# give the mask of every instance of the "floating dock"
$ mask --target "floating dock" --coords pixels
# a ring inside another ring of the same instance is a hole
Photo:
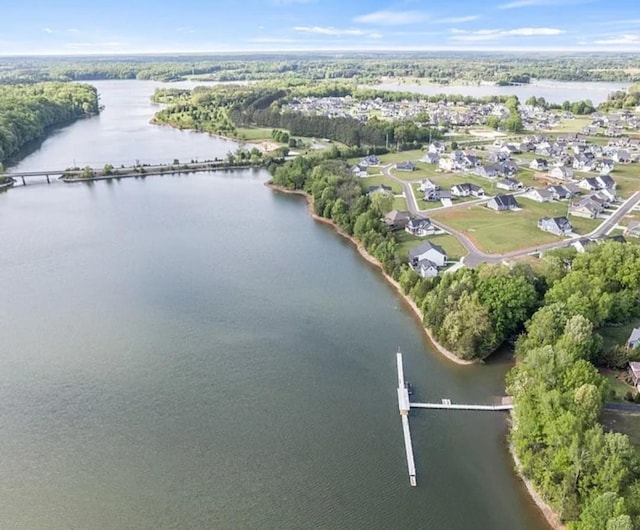
[[[500,404],[489,405],[475,404],[453,404],[450,399],[442,399],[440,403],[431,403],[411,402],[409,395],[409,386],[404,378],[403,361],[402,355],[399,351],[397,354],[397,370],[398,386],[397,391],[399,411],[401,416],[402,423],[407,464],[411,486],[417,486],[416,471],[409,425],[409,413],[411,408],[434,409],[460,410],[475,411],[507,411],[513,409],[513,404],[510,398],[503,398]]]
[[[410,407],[410,403],[408,391],[404,378],[403,367],[402,354],[398,351],[397,356],[398,388],[397,390],[399,410],[402,422],[404,437],[404,441],[407,463],[411,487],[417,485],[415,464],[408,418]]]

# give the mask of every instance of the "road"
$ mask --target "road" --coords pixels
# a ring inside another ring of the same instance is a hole
[[[431,220],[434,225],[456,237],[466,250],[468,254],[463,258],[466,266],[474,267],[484,262],[491,263],[500,263],[507,259],[515,258],[541,251],[569,246],[574,242],[584,238],[595,238],[603,236],[609,231],[640,202],[640,191],[636,191],[633,195],[622,204],[609,218],[605,220],[591,233],[555,242],[522,249],[516,251],[500,254],[488,254],[479,250],[470,238],[463,233],[435,220]],[[412,215],[422,218],[426,218],[425,211],[419,209],[411,183],[398,178],[391,172],[392,164],[381,167],[384,176],[389,178],[400,184],[407,202],[408,209]],[[471,201],[458,206],[470,206]],[[482,203],[486,200],[479,200],[472,203]]]

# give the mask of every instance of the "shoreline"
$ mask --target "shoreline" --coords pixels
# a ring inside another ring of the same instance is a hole
[[[273,190],[281,193],[301,196],[305,197],[307,204],[307,209],[311,217],[317,221],[330,226],[335,230],[337,234],[351,242],[359,253],[365,260],[378,268],[384,277],[397,292],[403,300],[412,310],[415,316],[419,319],[421,326],[434,348],[444,357],[450,361],[459,365],[469,365],[478,364],[478,362],[461,359],[437,342],[431,331],[422,322],[423,317],[419,308],[415,302],[407,295],[402,290],[400,284],[387,273],[380,262],[365,249],[361,242],[341,229],[334,221],[322,217],[313,212],[312,199],[307,193],[302,190],[290,190],[266,181],[264,185]]]
[[[520,480],[522,481],[531,499],[535,504],[552,530],[566,530],[566,526],[562,524],[558,516],[555,512],[544,500],[535,489],[531,482],[524,475],[521,464],[515,452],[513,445],[509,442],[508,447],[509,453],[514,463],[515,471]]]

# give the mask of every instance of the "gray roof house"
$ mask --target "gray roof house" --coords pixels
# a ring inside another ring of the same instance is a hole
[[[401,171],[414,171],[417,169],[414,163],[410,161],[404,161],[396,164],[396,170]]]
[[[368,194],[371,195],[378,193],[382,193],[391,194],[392,192],[392,188],[383,184],[379,184],[381,185],[374,186],[370,186],[368,189]]]
[[[499,194],[494,197],[487,203],[487,207],[496,211],[505,211],[517,209],[520,207],[514,196],[509,194]]]
[[[385,224],[393,229],[404,229],[410,221],[411,217],[409,211],[404,211],[392,210],[384,216],[384,220]]]
[[[412,217],[407,224],[405,228],[405,231],[411,234],[419,237],[423,237],[430,234],[434,233],[436,229],[429,219],[423,218],[414,218]]]
[[[415,268],[416,272],[423,278],[430,278],[438,276],[438,267],[434,263],[427,259],[423,259],[418,262]]]
[[[447,255],[443,248],[428,241],[426,241],[415,247],[411,248],[409,251],[409,259],[410,263],[413,267],[417,267],[419,262],[423,260],[429,260],[437,266],[439,267],[444,266],[447,259]]]
[[[509,191],[514,191],[519,190],[523,188],[523,183],[515,179],[509,178],[504,178],[497,183],[496,188],[503,189]]]
[[[470,196],[479,197],[484,197],[484,191],[481,187],[471,183],[460,183],[462,184],[457,184],[451,187],[451,193],[453,196],[464,197]]]
[[[566,217],[556,217],[552,218],[548,217],[542,217],[538,222],[538,227],[542,230],[559,236],[563,236],[568,235],[572,233],[573,229],[572,225]]]
[[[553,193],[546,188],[535,188],[528,191],[523,195],[526,197],[537,202],[543,203],[553,200]]]

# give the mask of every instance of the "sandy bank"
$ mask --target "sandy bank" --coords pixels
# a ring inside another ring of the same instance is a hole
[[[428,328],[424,327],[422,323],[423,316],[419,308],[416,304],[408,295],[404,294],[399,283],[384,271],[382,264],[375,257],[368,253],[362,244],[355,238],[344,231],[333,221],[322,217],[315,214],[313,210],[312,199],[307,193],[301,190],[290,190],[267,182],[265,185],[270,188],[281,193],[298,195],[306,197],[309,214],[313,219],[328,225],[332,226],[337,233],[354,244],[361,256],[370,263],[374,265],[378,268],[389,283],[396,289],[398,293],[405,302],[413,311],[420,322],[425,332],[436,350],[449,360],[457,364],[464,365],[476,364],[476,361],[470,361],[461,359],[453,353],[437,342],[435,338]]]

